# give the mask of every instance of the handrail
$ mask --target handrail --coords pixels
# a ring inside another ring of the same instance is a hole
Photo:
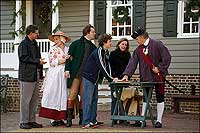
[[[14,40],[1,40],[0,45],[0,53],[14,53]],[[50,47],[53,46],[53,42],[49,41],[51,40],[45,39],[36,39],[37,42],[39,47],[40,47],[40,52],[49,52]]]
[[[0,53],[13,53],[14,51],[14,40],[1,40],[0,45]]]

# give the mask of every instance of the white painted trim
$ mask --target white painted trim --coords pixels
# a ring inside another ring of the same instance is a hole
[[[107,2],[106,6],[107,4],[106,9],[106,33],[110,33],[111,35],[112,31],[111,27],[112,25],[112,19],[109,18],[112,18],[111,9],[112,9],[111,6],[111,1],[107,1]]]
[[[55,11],[55,12],[52,13],[52,33],[53,31],[59,23],[59,13],[58,6]],[[52,8],[55,4],[56,6],[56,3],[59,1],[57,0],[52,0]]]
[[[113,5],[110,4],[112,4],[111,1],[107,1],[106,12],[106,33],[108,33],[112,34],[112,9]],[[112,40],[118,40],[122,38],[127,38],[129,40],[133,40],[133,38],[132,37],[127,35],[128,36],[112,36]],[[131,33],[132,31],[132,21],[131,23]],[[132,10],[131,11],[131,17],[133,13],[132,14]],[[130,4],[126,4],[129,6],[130,6]],[[132,4],[131,3],[131,8],[132,8]],[[125,3],[124,5],[126,5]]]
[[[93,25],[94,27],[94,0],[90,0],[90,4],[89,15],[89,24]]]
[[[29,25],[33,24],[33,1],[32,0],[28,0],[27,2],[26,0],[26,27]]]
[[[180,0],[178,2],[178,12],[177,16],[178,14],[177,19],[177,31],[178,35],[177,33],[177,38],[198,38],[199,37],[199,33],[183,33],[183,29],[184,17],[184,12],[183,14],[184,10],[184,1],[180,1]],[[200,27],[200,24],[199,25]]]
[[[16,19],[15,27],[15,31],[16,31],[17,31],[17,35],[18,33],[18,36],[15,36],[15,39],[14,44],[19,44],[21,42],[22,38],[22,35],[19,33],[20,32],[16,30],[18,30],[19,30],[20,27],[22,27],[22,15],[18,14],[17,15],[15,19]],[[22,1],[20,0],[16,0],[16,8],[15,12],[17,13],[21,8],[22,4]]]

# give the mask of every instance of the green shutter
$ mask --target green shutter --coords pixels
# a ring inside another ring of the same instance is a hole
[[[139,0],[141,1],[135,0],[133,0],[133,32],[136,28],[137,30],[137,27],[141,27],[141,28],[145,29],[146,19],[146,1],[144,0]]]
[[[178,1],[176,0],[164,0],[164,9],[163,14],[164,12],[163,17],[163,36],[166,37],[176,37],[177,35],[177,11]]]
[[[96,33],[97,35],[104,34],[106,31],[106,0],[100,0],[102,1],[98,0],[95,0],[94,3],[94,25],[96,29]]]

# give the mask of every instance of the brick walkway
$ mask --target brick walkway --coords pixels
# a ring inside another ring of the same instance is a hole
[[[126,126],[127,125],[115,125],[111,128],[110,112],[108,111],[102,111],[98,112],[98,120],[103,122],[106,123],[102,126],[98,128],[94,129],[82,129],[78,124],[78,120],[77,118],[73,120],[73,126],[69,128],[64,127],[66,126],[55,127],[51,127],[48,119],[37,117],[38,122],[43,124],[44,128],[36,129],[25,130],[19,129],[19,112],[12,113],[12,112],[5,113],[1,113],[1,132],[52,132],[199,132],[199,114],[184,114],[186,113],[177,114],[170,112],[165,112],[163,118],[163,128],[159,129],[153,128],[150,120],[147,120],[147,127],[146,127],[142,129],[138,127],[134,127],[130,125]]]

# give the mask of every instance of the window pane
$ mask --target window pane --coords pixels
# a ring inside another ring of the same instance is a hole
[[[127,1],[127,4],[131,4],[132,0],[124,0]]]
[[[128,15],[131,15],[131,6],[127,6],[128,10]]]
[[[198,5],[194,5],[196,6],[192,7],[192,10],[197,10],[198,11],[199,10],[199,6]]]
[[[192,33],[198,33],[198,23],[194,23],[193,25],[192,23]]]
[[[126,27],[126,35],[131,35],[131,28],[130,27]]]
[[[186,33],[190,33],[190,24],[184,24],[183,32]]]
[[[118,4],[123,4],[124,2],[124,0],[118,0]]]
[[[198,21],[199,19],[199,12],[193,12],[194,16],[192,17],[192,21]]]
[[[117,4],[117,0],[112,0],[112,5],[116,5]]]
[[[127,22],[126,20],[126,25],[131,25],[131,17],[128,17]]]
[[[119,25],[124,25],[124,23],[119,23]]]
[[[112,36],[117,36],[117,28],[115,27],[113,28],[112,29]]]
[[[120,26],[119,31],[119,36],[124,36],[124,28],[121,28]]]
[[[116,9],[117,7],[113,7],[112,10],[112,14]]]
[[[116,37],[123,36],[127,36],[125,35],[129,36],[131,35],[132,25],[131,26],[132,20],[132,0],[112,0],[111,3],[112,5],[116,5],[114,6],[110,6],[112,9],[111,8],[112,18],[110,18],[112,25],[112,36],[118,36]],[[125,22],[118,22],[115,20],[114,19],[114,11],[116,12],[118,9],[117,16],[119,20],[120,21],[124,16],[124,8],[126,8],[128,10],[127,19]],[[127,5],[124,5],[125,4]]]
[[[185,12],[184,15],[184,22],[189,22],[190,20],[190,19],[186,14]]]
[[[112,20],[112,26],[117,26],[117,22],[113,19]]]

